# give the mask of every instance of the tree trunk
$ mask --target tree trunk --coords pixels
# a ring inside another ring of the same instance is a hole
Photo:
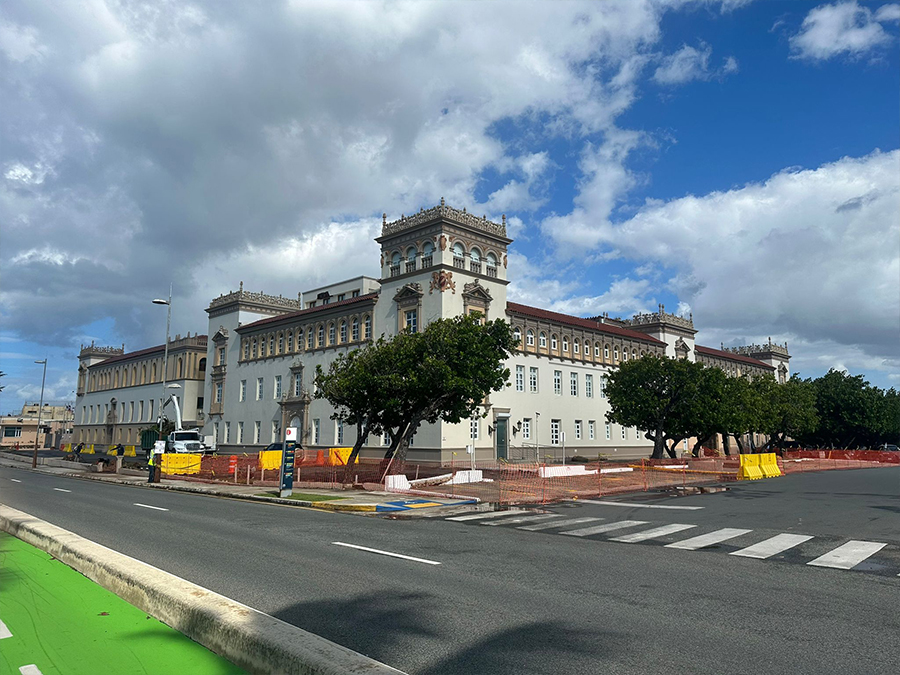
[[[654,447],[651,455],[651,459],[662,459],[663,455],[663,451],[665,446],[665,439],[660,431],[652,440],[654,441]]]
[[[351,482],[352,469],[355,467],[357,458],[362,446],[367,438],[368,434],[368,426],[365,427],[365,433],[362,424],[357,424],[357,438],[350,455],[348,458],[343,477],[343,484],[345,485]]]
[[[677,452],[675,447],[679,441],[675,441],[670,446],[666,446],[666,451],[670,458],[677,458]]]
[[[700,457],[700,450],[704,443],[708,442],[713,436],[708,436],[705,438],[698,438],[693,448],[692,453],[692,457]]]
[[[744,447],[742,439],[740,434],[733,434],[737,445],[739,454],[744,454]]]
[[[730,439],[728,433],[722,434],[723,448],[724,453],[727,457],[731,455],[730,448]]]

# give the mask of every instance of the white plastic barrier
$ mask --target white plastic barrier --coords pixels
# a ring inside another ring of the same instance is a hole
[[[597,474],[597,470],[588,471],[585,466],[580,464],[578,465],[548,466],[539,467],[538,472],[539,477],[543,478],[547,478],[569,476],[580,476]]]
[[[385,490],[389,492],[402,492],[409,491],[411,487],[407,476],[403,474],[396,475],[389,475],[385,477]]]
[[[452,484],[460,484],[481,482],[484,480],[482,470],[460,470],[462,471],[457,471],[450,482]]]

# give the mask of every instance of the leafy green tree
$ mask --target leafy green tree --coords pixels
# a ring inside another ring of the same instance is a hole
[[[422,424],[442,421],[453,423],[484,413],[481,406],[488,395],[506,385],[510,372],[504,365],[516,343],[509,324],[501,319],[483,323],[480,314],[436,320],[419,333],[402,332],[390,340],[380,340],[358,356],[335,360],[327,373],[317,371],[318,397],[327,399],[335,406],[337,418],[359,425],[356,452],[365,440],[365,429],[372,433],[387,433],[392,441],[384,458],[393,458],[396,470],[402,470],[410,440]]]
[[[747,377],[726,377],[724,407],[722,413],[722,427],[720,431],[723,437],[724,453],[730,455],[730,447],[729,438],[734,438],[740,453],[744,453],[743,436],[759,430],[761,424],[760,420],[768,413],[769,402],[760,396],[759,387],[755,380],[751,380]]]
[[[811,383],[815,393],[819,424],[810,436],[820,445],[846,448],[867,445],[880,437],[879,431],[885,424],[878,419],[882,396],[879,390],[870,386],[862,375],[851,376],[848,372],[831,369],[828,373]]]
[[[731,418],[731,408],[733,404],[729,383],[729,379],[722,369],[711,367],[704,367],[698,373],[699,380],[697,392],[691,404],[691,408],[685,421],[690,437],[696,438],[691,454],[698,458],[701,448],[717,435],[727,433],[726,425]]]
[[[809,380],[802,380],[796,373],[786,383],[778,384],[773,377],[764,377],[755,379],[753,384],[763,408],[754,429],[770,437],[768,445],[783,448],[784,442],[787,438],[800,438],[812,432],[818,423],[815,389]]]
[[[625,362],[609,375],[606,390],[610,410],[606,415],[607,421],[625,426],[631,426],[643,431],[646,438],[655,444],[650,458],[660,459],[665,451],[674,457],[674,449],[666,445],[668,441],[678,442],[692,435],[692,416],[696,414],[701,387],[703,366],[683,359],[671,359],[654,355],[647,355],[638,359]]]

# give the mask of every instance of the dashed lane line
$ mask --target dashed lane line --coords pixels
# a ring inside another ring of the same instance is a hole
[[[133,505],[140,507],[156,510],[163,511],[169,511],[169,509],[140,503],[134,503]]]
[[[700,510],[706,507],[700,506],[674,505],[668,505],[648,504],[628,502],[579,499],[578,502],[598,505],[637,508],[675,510]]]
[[[523,526],[516,528],[519,529],[529,531],[538,531],[547,529],[572,526],[578,524],[597,521],[603,519],[594,517],[586,517],[582,518],[567,519],[562,521],[556,521],[548,523],[540,523],[533,525]]]
[[[731,555],[761,559],[765,559],[801,544],[813,538],[813,536],[807,535],[792,534],[782,533],[751,546],[729,553]]]
[[[667,544],[666,547],[688,550],[695,550],[713,545],[752,532],[750,529],[728,528],[724,528],[710,533],[693,537],[688,539],[673,543]]]
[[[665,536],[696,527],[696,525],[676,523],[657,527],[631,534],[611,538],[611,541],[623,543],[635,543]]]
[[[887,545],[884,543],[852,540],[839,547],[807,563],[807,565],[840,569],[851,569],[879,551]]]
[[[559,534],[571,536],[582,537],[616,530],[647,524],[647,521],[631,520],[625,520],[584,528],[562,532]]]
[[[22,481],[18,479],[11,478],[10,480],[13,482],[21,483]]]
[[[73,491],[66,489],[58,488],[54,487],[53,490],[67,493],[71,493]]]
[[[402,554],[351,544],[342,542],[332,542],[332,544],[386,556],[398,558],[431,565],[441,565],[440,562],[409,556]]]

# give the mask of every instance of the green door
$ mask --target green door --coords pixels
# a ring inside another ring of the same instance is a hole
[[[495,430],[497,458],[505,460],[508,455],[508,418],[497,418],[495,421]]]

